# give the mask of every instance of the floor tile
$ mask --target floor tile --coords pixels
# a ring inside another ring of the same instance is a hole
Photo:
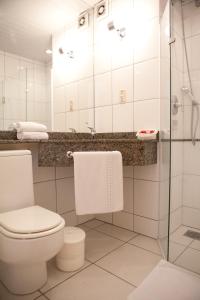
[[[126,300],[128,295],[133,290],[132,286],[125,282],[97,267],[92,265],[58,286],[47,293],[47,297],[51,300]]]
[[[57,269],[55,262],[55,260],[51,260],[53,261],[48,262],[47,268],[48,274],[48,279],[46,284],[42,287],[41,291],[42,293],[46,292],[51,288],[62,282],[80,270],[78,270],[74,272],[64,272]],[[83,267],[83,268],[89,265],[90,263],[86,261]]]
[[[169,260],[170,262],[174,262],[178,257],[178,256],[182,254],[186,248],[186,246],[172,242],[173,241],[170,241],[169,250]]]
[[[126,242],[127,241],[136,236],[137,236],[137,233],[121,228],[110,224],[104,224],[95,229],[96,230],[98,231],[119,239]]]
[[[87,227],[92,229],[104,224],[105,223],[99,220],[94,219],[94,220],[89,221],[81,225],[83,225]]]
[[[99,232],[92,230],[91,230],[87,232],[86,237],[86,259],[92,262],[94,262],[108,253],[113,250],[117,248],[123,244],[123,242],[108,236]]]
[[[190,248],[192,248],[200,251],[200,241],[199,240],[195,240],[191,243]]]
[[[138,286],[157,264],[160,261],[161,257],[152,253],[142,249],[128,244],[126,244],[121,247],[115,251],[98,261],[96,264],[125,280],[131,283],[136,286]]]
[[[161,255],[161,251],[157,240],[154,239],[143,235],[139,235],[129,241],[129,243],[150,251],[155,253]]]
[[[76,227],[78,227],[85,231],[86,232],[90,230],[90,228],[86,226],[85,226],[82,224],[81,224]]]
[[[37,292],[27,295],[22,296],[18,295],[14,295],[10,293],[9,292],[0,281],[0,300],[31,300],[35,299],[41,295],[41,293]]]
[[[175,232],[170,235],[170,240],[175,242],[179,244],[185,245],[185,246],[189,245],[192,241],[192,239],[186,236],[184,236],[184,234],[188,229],[188,227],[184,226],[182,226],[178,228]]]
[[[200,251],[194,249],[188,248],[184,251],[184,252],[175,262],[175,264],[182,267],[197,273],[200,274]]]

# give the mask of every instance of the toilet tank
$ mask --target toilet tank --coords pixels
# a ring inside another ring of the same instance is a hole
[[[33,179],[32,166],[32,156],[30,150],[12,150],[8,151],[0,151],[0,213],[18,209],[23,208],[34,205]]]

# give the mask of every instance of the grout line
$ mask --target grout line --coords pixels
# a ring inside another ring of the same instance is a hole
[[[136,216],[147,219],[152,221],[159,222],[159,220],[158,219],[154,219],[149,217],[144,216],[133,213],[134,216]]]
[[[75,276],[80,273],[84,270],[91,266],[92,264],[91,262],[86,259],[84,260],[89,263],[89,264],[84,267],[83,267],[79,270],[76,272],[76,270],[74,274],[72,271],[72,274],[70,276],[56,284],[55,285],[44,292],[43,292],[40,290],[39,290],[41,294],[46,296],[47,298],[46,294],[50,291],[57,287],[61,284],[68,280],[69,279]]]
[[[33,299],[35,300],[39,300],[41,298],[39,297],[44,297],[45,299],[50,300],[47,296],[40,291],[38,291],[42,294],[36,298]]]
[[[105,235],[113,238],[126,243],[134,238],[139,235],[140,235],[140,234],[133,232],[132,233],[137,235],[131,237],[131,238],[126,241],[112,235],[108,233],[103,232],[97,229],[102,226],[99,226],[93,230],[97,231],[99,233],[105,234]],[[111,225],[114,226],[116,225]],[[125,228],[124,230],[126,230]]]
[[[33,182],[34,185],[37,184],[48,182],[51,182],[56,180],[54,179],[48,179],[50,180],[45,180]]]
[[[99,261],[107,256],[113,252],[117,250],[126,244],[126,242],[123,242],[122,244],[118,246],[114,249],[110,251],[105,254],[100,258],[96,259],[98,260],[92,261],[87,258],[87,260],[93,264],[95,264]]]
[[[138,248],[147,251],[145,252],[150,252],[150,253],[158,256],[162,258],[163,257],[162,253],[159,254],[150,250],[140,246],[133,244],[132,244],[128,242],[127,243],[127,244]]]
[[[175,264],[176,262],[182,255],[189,247],[193,242],[193,238],[192,240],[185,248],[176,258],[173,263]]]
[[[63,177],[51,179],[38,181],[34,181],[33,184],[45,183],[46,182],[57,181],[65,179],[72,179],[75,177],[73,176],[69,176],[67,177]]]
[[[119,279],[132,286],[136,288],[137,288],[137,286],[125,279],[117,275],[106,269],[105,269],[102,267],[98,265],[96,265],[96,263],[91,264],[94,265],[99,268],[115,277]]]
[[[126,280],[111,272],[98,265],[97,266],[97,262],[117,250],[123,246],[127,244],[131,246],[134,246],[150,253],[154,254],[156,254],[152,252],[146,249],[139,247],[135,246],[137,245],[132,245],[128,243],[129,241],[138,236],[138,233],[135,237],[131,237],[128,241],[124,242],[119,246],[111,251],[107,252],[105,255],[98,259],[94,262],[90,261],[87,257],[86,261],[90,263],[89,264],[73,274],[64,280],[60,282],[46,291],[45,292],[39,291],[42,295],[48,299],[46,295],[47,293],[57,287],[61,284],[73,277],[74,277],[78,274],[84,270],[88,268],[92,265],[94,265],[99,268],[112,275],[119,279],[136,288],[137,286]],[[97,227],[99,227],[103,225],[102,223],[101,225]],[[122,242],[122,241],[116,238],[118,240]],[[89,228],[89,230],[93,230],[91,229]],[[159,257],[160,255],[157,254]],[[94,231],[96,230],[94,229],[93,229]],[[97,229],[96,231],[98,232]],[[104,234],[103,232],[102,234]],[[113,236],[112,238],[114,238]]]

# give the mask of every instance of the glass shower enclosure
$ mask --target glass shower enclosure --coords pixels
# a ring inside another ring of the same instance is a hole
[[[161,57],[161,120],[160,143],[160,217],[159,235],[161,247],[166,258],[171,262],[177,265],[194,272],[200,275],[200,111],[200,5],[200,1],[190,0],[174,0],[166,2],[161,19],[161,45],[160,49]]]

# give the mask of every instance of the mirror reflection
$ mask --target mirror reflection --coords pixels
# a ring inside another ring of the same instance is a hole
[[[0,130],[8,130],[13,122],[24,121],[32,121],[44,124],[48,127],[48,130],[63,131],[77,130],[88,131],[87,126],[93,126],[93,92],[92,33],[92,24],[87,13],[80,16],[81,13],[88,10],[89,8],[85,1],[78,0],[74,1],[64,0],[57,1],[41,0],[34,1],[30,0],[0,0],[0,42]],[[87,77],[87,85],[85,89],[85,82],[80,80]],[[87,94],[88,104],[84,100],[85,92]],[[75,70],[79,64],[79,75]],[[72,83],[78,79],[80,83]],[[85,108],[91,109],[85,112]],[[76,105],[79,101],[80,105]],[[80,88],[81,93],[78,92]]]
[[[141,82],[149,66],[137,67],[137,64],[157,56],[154,52],[149,56],[145,50],[152,36],[158,37],[158,25],[148,25],[149,19],[148,12],[136,0],[135,14],[133,7],[133,1],[83,0],[14,0],[0,0],[0,9],[1,13],[0,24],[0,129],[7,130],[13,122],[22,121],[32,121],[39,122],[47,126],[49,131],[74,132],[130,132],[142,128],[137,118],[136,109],[141,110],[140,106],[134,104],[134,102],[149,99],[148,91],[142,88]],[[152,65],[153,71],[158,70],[158,62]],[[157,93],[151,95],[150,99],[158,99]]]

